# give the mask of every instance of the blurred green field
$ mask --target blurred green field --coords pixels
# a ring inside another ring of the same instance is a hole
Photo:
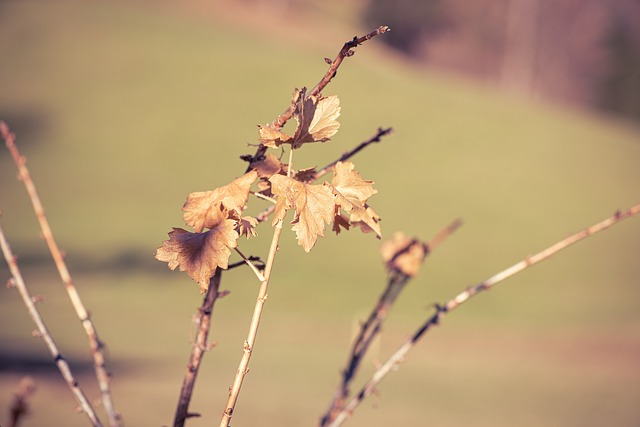
[[[67,1],[0,2],[0,116],[17,134],[60,246],[65,249],[76,282],[108,347],[115,399],[128,426],[170,425],[193,334],[191,320],[200,301],[196,285],[185,275],[170,271],[152,256],[172,226],[183,226],[180,209],[188,192],[212,189],[241,174],[246,165],[237,157],[254,151],[256,124],[270,122],[287,106],[294,87],[315,85],[326,69],[323,57],[333,57],[343,41],[353,37],[327,28],[316,36],[322,43],[242,27],[217,18],[138,3]],[[383,49],[374,39],[346,61],[325,94],[338,94],[342,104],[341,129],[333,141],[303,149],[296,158],[296,166],[322,166],[374,133],[378,126],[393,126],[397,132],[353,160],[365,178],[375,180],[379,193],[371,199],[388,237],[397,229],[427,239],[456,217],[466,224],[428,259],[421,276],[410,284],[385,328],[374,358],[385,359],[430,312],[430,307],[564,237],[640,200],[640,129],[602,117],[504,97],[466,82],[413,67]],[[407,360],[359,410],[347,425],[460,426],[638,426],[640,418],[640,220],[635,217],[519,275],[453,313],[411,353]],[[250,372],[241,395],[233,425],[314,425],[331,397],[354,329],[378,296],[385,278],[374,237],[351,232],[322,239],[310,255],[296,247],[293,232],[284,235]],[[0,218],[33,293],[46,296],[41,308],[51,330],[92,396],[96,398],[84,336],[49,263],[26,196],[6,149],[0,152]],[[22,375],[33,375],[38,387],[26,426],[87,426],[84,416],[73,413],[74,404],[41,341],[31,337],[32,325],[14,290],[0,288],[0,425],[6,423],[10,399]],[[219,345],[206,356],[191,409],[204,415],[187,423],[193,427],[217,423],[241,352],[258,285],[248,271],[233,270],[222,277],[231,294],[216,305],[213,338]],[[269,227],[262,224],[259,239],[241,245],[245,252],[266,255]],[[0,281],[10,278],[3,262]],[[372,362],[362,372],[372,373]]]

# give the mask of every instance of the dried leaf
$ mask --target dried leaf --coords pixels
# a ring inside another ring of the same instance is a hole
[[[251,168],[255,169],[258,174],[259,178],[263,178],[267,179],[274,175],[283,171],[283,165],[280,161],[274,154],[268,153],[263,160],[252,162],[250,165]]]
[[[228,211],[236,211],[238,216],[241,214],[247,201],[251,185],[258,178],[258,174],[255,170],[247,173],[233,181],[229,184],[211,191],[190,193],[182,209],[184,213],[183,217],[185,221],[189,226],[193,227],[196,232],[201,232],[206,228],[213,228],[229,217]]]
[[[236,221],[232,220],[225,220],[212,229],[202,233],[193,233],[180,228],[175,228],[169,234],[169,240],[164,241],[162,246],[158,248],[155,255],[156,259],[167,263],[171,271],[178,267],[180,271],[184,271],[199,284],[201,293],[206,292],[210,279],[218,268],[228,269],[228,260],[231,253],[230,249],[237,246],[238,233],[235,231]]]
[[[335,95],[320,99],[314,96],[307,97],[305,87],[300,91],[294,114],[294,118],[299,122],[295,132],[292,144],[293,148],[299,148],[303,143],[312,142],[324,142],[330,139],[338,130],[340,125],[337,119],[340,114],[339,98]]]
[[[385,241],[381,246],[381,252],[387,268],[390,271],[399,271],[409,276],[414,277],[418,272],[422,264],[427,253],[427,249],[423,243],[416,239],[412,239],[408,237],[401,232],[396,232],[391,240]]]
[[[315,180],[316,178],[316,171],[315,167],[310,167],[312,168],[307,168],[299,170],[295,172],[294,179],[298,181],[305,182],[311,182]]]
[[[320,99],[315,106],[315,111],[313,115],[313,118],[306,132],[311,135],[311,141],[307,142],[318,141],[323,142],[328,140],[337,133],[340,125],[337,119],[340,114],[339,98],[335,95],[334,95]],[[299,141],[303,143],[308,141]]]
[[[333,191],[336,196],[336,205],[345,211],[349,213],[351,224],[358,227],[365,233],[374,232],[380,239],[381,233],[379,222],[380,218],[374,210],[366,204],[367,200],[373,195],[377,193],[377,190],[373,188],[373,181],[364,180],[358,172],[354,168],[354,164],[350,162],[338,162],[334,168],[334,176],[332,180]],[[339,228],[334,224],[334,231],[339,232]]]
[[[274,217],[276,221],[282,211],[293,208],[295,212],[292,230],[296,231],[299,244],[308,252],[312,249],[318,238],[324,236],[325,224],[329,224],[333,217],[335,202],[335,197],[326,185],[314,185],[303,183],[282,175],[275,175],[270,178],[273,193],[279,196]]]
[[[323,142],[329,140],[338,130],[340,125],[337,119],[340,114],[339,98],[335,95],[327,97],[306,96],[306,88],[294,90],[292,105],[294,109],[293,118],[298,122],[294,135],[290,136],[271,124],[259,125],[259,139],[263,145],[272,148],[276,148],[285,143],[291,144],[294,149],[299,148],[302,144],[312,142]]]
[[[282,144],[291,142],[292,137],[283,132],[279,129],[269,124],[266,125],[258,125],[259,129],[259,139],[261,143],[268,147],[272,148],[276,148]]]
[[[255,217],[246,216],[242,217],[238,220],[238,232],[241,236],[245,235],[247,239],[257,236],[257,234],[254,228],[258,225],[258,221]]]
[[[364,209],[357,207],[350,212],[350,220],[352,225],[361,229],[362,233],[367,233],[371,232],[375,233],[378,238],[381,238],[381,229],[379,224],[380,218],[378,214],[369,206],[365,205]]]

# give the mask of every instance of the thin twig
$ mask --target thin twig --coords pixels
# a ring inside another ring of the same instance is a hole
[[[101,427],[102,425],[96,414],[94,409],[79,385],[78,381],[71,371],[69,366],[66,360],[60,352],[35,305],[34,300],[29,291],[24,281],[15,257],[6,239],[5,235],[0,225],[0,246],[13,278],[11,284],[17,288],[20,294],[29,314],[37,327],[37,335],[43,339],[62,375],[83,412],[87,415],[93,426]]]
[[[93,358],[95,371],[102,398],[102,403],[105,409],[110,427],[119,427],[123,424],[120,415],[116,410],[113,401],[109,384],[110,376],[107,370],[104,352],[105,345],[99,338],[95,327],[78,293],[65,262],[64,257],[56,242],[36,189],[26,165],[26,158],[21,155],[15,143],[15,135],[11,133],[5,122],[0,122],[0,131],[19,171],[19,179],[24,183],[42,231],[42,236],[46,242],[75,311],[83,326],[88,337],[90,347]]]
[[[17,391],[14,396],[14,398],[10,407],[10,412],[9,427],[17,427],[21,419],[28,415],[30,411],[29,404],[29,398],[35,393],[36,387],[32,378],[27,376],[21,380]]]
[[[346,367],[342,372],[342,380],[329,407],[321,419],[320,426],[324,427],[333,421],[339,412],[343,409],[345,401],[350,393],[350,385],[373,340],[379,333],[394,303],[406,284],[412,277],[398,270],[391,270],[388,279],[386,287],[370,314],[366,322],[361,325],[360,331],[352,346]],[[429,243],[424,243],[414,240],[403,250],[399,251],[395,256],[407,251],[414,244],[422,245],[427,255],[446,238],[461,226],[461,220],[456,220],[440,231]]]
[[[252,260],[248,257],[237,247],[236,246],[235,250],[241,257],[245,262],[251,269],[259,280],[262,282],[266,279],[264,277],[258,268],[253,264]]]
[[[316,172],[315,179],[319,179],[327,173],[339,162],[343,162],[349,159],[371,144],[380,142],[384,136],[388,135],[394,132],[392,127],[385,128],[379,127],[376,134],[369,139],[365,141],[360,143],[359,145],[345,153],[338,159],[332,162],[323,168]]]
[[[205,296],[202,305],[199,310],[199,321],[196,335],[182,385],[177,409],[175,415],[173,427],[183,427],[187,418],[200,416],[200,414],[193,413],[189,413],[189,406],[201,362],[205,352],[210,348],[207,343],[208,337],[211,327],[211,318],[215,302],[218,297],[222,271],[219,268],[211,279]]]
[[[377,133],[367,140],[362,142],[352,149],[342,154],[340,158],[332,162],[323,168],[316,172],[312,180],[314,181],[320,178],[330,171],[338,162],[345,161],[349,159],[371,144],[376,143],[381,141],[382,137],[393,133],[393,129],[391,127],[387,128],[378,128]],[[272,214],[275,209],[275,200],[273,200],[272,204],[255,217],[259,222],[263,222]],[[260,193],[256,193],[257,196]]]
[[[228,427],[230,423],[237,401],[244,378],[248,372],[248,367],[256,339],[264,303],[266,302],[269,282],[276,254],[278,250],[279,239],[282,231],[284,218],[287,213],[284,209],[281,215],[275,221],[274,228],[274,232],[264,272],[264,280],[261,282],[248,334],[243,347],[243,353],[232,386],[229,390],[229,395],[219,427]]]
[[[481,292],[489,289],[508,278],[534,265],[551,257],[560,251],[592,235],[619,223],[624,220],[640,213],[640,204],[637,204],[624,211],[618,211],[612,216],[563,239],[534,255],[530,256],[480,283],[465,290],[443,305],[437,305],[434,314],[423,323],[403,345],[399,347],[383,365],[378,368],[371,378],[336,417],[329,427],[338,427],[348,418],[362,401],[373,392],[382,379],[403,361],[408,353],[430,328],[438,324],[443,316],[457,308],[474,296]]]
[[[354,48],[378,35],[383,34],[391,30],[388,26],[380,26],[375,30],[361,37],[355,37],[350,41],[346,42],[334,60],[330,62],[330,66],[323,77],[310,92],[307,93],[307,98],[318,95],[329,83],[336,74],[339,67],[345,58],[354,55]],[[295,106],[291,105],[273,121],[270,126],[277,129],[281,129],[293,116]],[[266,154],[267,147],[261,144],[256,151],[252,161],[260,160]],[[247,171],[251,170],[249,165]]]

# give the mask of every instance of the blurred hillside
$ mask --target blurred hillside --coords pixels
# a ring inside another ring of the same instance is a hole
[[[423,66],[468,77],[503,91],[527,98],[544,99],[559,103],[598,110],[640,122],[640,2],[633,0],[479,0],[471,2],[464,0],[359,0],[355,1],[279,0],[243,0],[238,2],[219,2],[217,8],[224,13],[237,12],[248,22],[267,21],[271,29],[294,26],[297,19],[335,24],[345,22],[370,28],[383,24],[390,26],[393,31],[382,41]],[[308,36],[314,32],[304,27]]]

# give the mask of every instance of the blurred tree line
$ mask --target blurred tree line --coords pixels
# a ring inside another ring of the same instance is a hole
[[[397,49],[434,67],[464,74],[497,84],[505,90],[530,97],[541,97],[564,103],[578,104],[621,115],[640,122],[640,1],[634,0],[369,0],[363,4],[362,19],[368,28],[384,23],[393,30],[381,40]]]

